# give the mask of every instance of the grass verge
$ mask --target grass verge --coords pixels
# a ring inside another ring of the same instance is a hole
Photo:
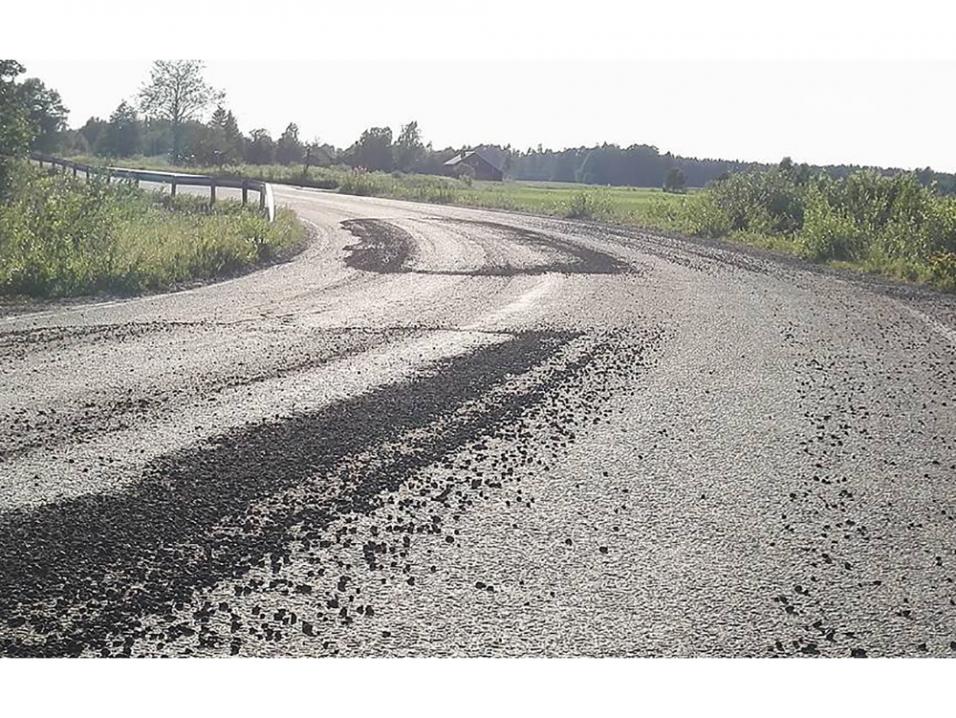
[[[211,208],[201,198],[183,195],[174,198],[122,184],[80,180],[62,175],[50,175],[25,165],[19,167],[0,210],[0,294],[39,297],[81,296],[102,292],[129,294],[162,289],[193,280],[208,280],[230,275],[289,256],[304,245],[305,229],[291,210],[280,209],[273,224],[252,209],[232,201],[221,201]]]

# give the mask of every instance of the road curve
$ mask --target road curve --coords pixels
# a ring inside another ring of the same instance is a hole
[[[314,228],[314,242],[295,260],[235,279],[172,294],[41,308],[0,317],[0,654],[11,656],[111,655],[746,656],[956,656],[956,304],[951,297],[859,279],[724,246],[583,223],[282,188],[276,195]]]

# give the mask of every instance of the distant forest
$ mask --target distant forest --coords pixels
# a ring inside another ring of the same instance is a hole
[[[681,172],[688,187],[702,187],[734,173],[768,169],[775,165],[737,160],[684,157],[665,152],[661,153],[656,146],[644,145],[633,145],[623,148],[612,143],[598,146],[573,148],[557,151],[539,147],[522,152],[515,152],[507,148],[488,146],[485,151],[494,154],[507,169],[507,174],[515,179],[560,182],[574,182],[618,186],[661,187],[669,173],[675,168]],[[829,165],[823,166],[800,164],[796,166],[798,172],[809,173],[824,172],[835,178],[842,178],[860,169],[873,169],[883,175],[889,176],[903,173],[902,169],[848,165]],[[946,194],[956,194],[956,174],[936,172],[929,167],[914,172],[924,186],[936,181],[939,192]],[[783,158],[789,164],[789,158]]]
[[[134,102],[121,102],[107,119],[91,117],[78,129],[66,129],[67,112],[58,93],[33,77],[15,85],[9,79],[4,83],[21,97],[38,129],[32,148],[51,153],[95,155],[111,161],[135,156],[168,158],[175,164],[222,168],[242,164],[267,165],[272,164],[312,166],[335,165],[378,171],[443,174],[445,162],[463,150],[477,149],[512,179],[644,187],[705,187],[715,180],[741,172],[768,169],[771,165],[748,161],[684,157],[642,143],[623,147],[613,144],[555,150],[540,147],[521,150],[509,146],[479,145],[438,149],[425,142],[416,121],[402,126],[396,137],[389,127],[370,127],[351,145],[342,149],[316,139],[301,138],[296,123],[290,122],[277,139],[262,127],[242,132],[232,111],[226,107],[224,94],[205,83],[201,61],[155,61],[150,77]],[[859,169],[872,169],[886,176],[903,173],[900,169],[845,165],[811,166],[783,159],[799,173],[808,174],[821,171],[840,179]],[[956,174],[936,172],[928,167],[913,172],[923,186],[934,184],[941,194],[956,194]],[[190,102],[171,102],[171,98],[185,98]]]
[[[246,136],[240,132],[232,113],[219,107],[208,123],[185,122],[181,161],[206,167],[239,163],[301,165],[309,154],[310,166],[336,164],[373,170],[443,174],[443,163],[463,150],[478,149],[505,171],[506,177],[517,180],[580,183],[617,186],[662,187],[670,171],[679,169],[687,187],[703,187],[730,174],[771,168],[771,164],[736,160],[685,157],[662,151],[651,145],[620,146],[613,144],[555,150],[541,147],[518,150],[510,146],[474,145],[436,149],[421,139],[417,123],[406,124],[395,139],[390,128],[369,128],[350,147],[340,148],[317,141],[302,141],[296,123],[290,123],[279,137],[274,139],[266,129],[256,129]],[[140,119],[130,105],[123,103],[108,121],[91,117],[80,129],[65,133],[69,152],[111,157],[171,155],[172,139],[168,121]],[[837,179],[861,169],[873,169],[886,176],[903,173],[902,169],[849,165],[796,165],[798,169],[812,173],[822,171]],[[956,175],[925,168],[914,171],[923,186],[936,182],[939,193],[956,195]]]
[[[580,183],[617,186],[662,187],[673,168],[681,171],[686,187],[703,187],[730,174],[771,168],[771,164],[737,160],[685,157],[664,152],[649,144],[624,147],[613,144],[555,150],[541,147],[518,150],[510,146],[474,145],[436,149],[423,141],[416,122],[404,125],[396,138],[390,128],[370,127],[350,147],[340,148],[323,142],[301,140],[297,125],[291,122],[275,140],[266,129],[255,129],[247,135],[240,132],[232,112],[217,106],[209,122],[184,122],[181,162],[207,166],[237,164],[301,164],[308,158],[310,166],[341,165],[375,170],[442,174],[444,162],[463,150],[478,149],[505,171],[506,177],[518,180]],[[63,133],[64,149],[77,153],[114,157],[172,155],[173,140],[168,120],[140,118],[132,106],[123,102],[108,120],[90,118],[80,129]],[[903,173],[902,169],[848,165],[795,165],[806,172],[822,171],[837,179],[861,169],[873,169],[886,176]],[[928,167],[914,171],[922,185],[935,183],[940,194],[956,194],[956,174],[937,172]]]

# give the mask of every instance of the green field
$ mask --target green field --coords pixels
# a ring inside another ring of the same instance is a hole
[[[650,188],[604,187],[578,184],[521,182],[474,182],[473,186],[458,189],[455,203],[481,207],[500,208],[542,214],[639,224],[652,223],[666,215],[666,210],[679,208],[687,199],[688,195],[673,194]]]
[[[222,167],[172,166],[163,158],[137,157],[115,162],[118,166],[255,178],[271,182],[333,190],[343,193],[364,196],[376,196],[427,202],[502,209],[575,218],[590,218],[608,221],[672,228],[672,219],[690,195],[670,194],[655,188],[607,187],[580,184],[512,181],[498,182],[467,181],[432,175],[372,172],[359,172],[343,167],[313,167],[304,175],[302,166],[272,165],[229,165]],[[77,161],[94,165],[104,163],[101,158],[75,157]]]

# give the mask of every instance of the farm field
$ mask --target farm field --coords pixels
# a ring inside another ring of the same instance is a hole
[[[672,219],[694,193],[683,194],[667,193],[658,188],[614,187],[573,183],[509,180],[502,182],[478,181],[469,182],[443,176],[405,173],[362,172],[340,167],[310,167],[305,174],[301,166],[240,164],[221,167],[174,165],[162,157],[133,157],[114,163],[119,166],[247,177],[282,184],[331,190],[359,196],[376,196],[418,201],[508,210],[583,219],[595,219],[674,230]],[[102,157],[76,156],[76,161],[92,164],[103,164]]]

